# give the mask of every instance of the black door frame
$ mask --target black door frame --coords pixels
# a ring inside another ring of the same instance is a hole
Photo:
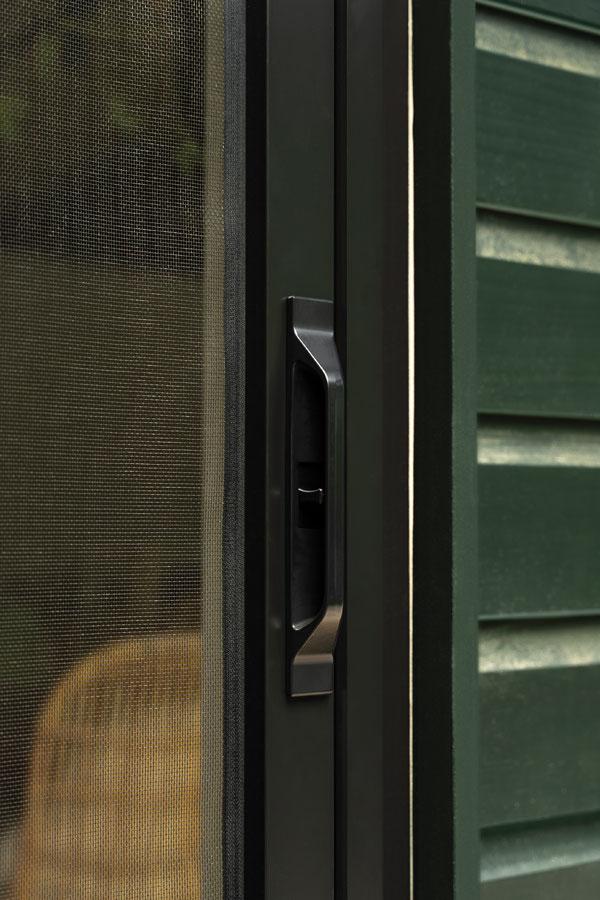
[[[347,611],[343,651],[346,665],[344,705],[338,712],[338,897],[350,900],[410,897],[410,777],[409,456],[410,434],[409,409],[409,108],[408,1],[402,0],[346,0],[340,7],[338,52],[343,61],[339,67],[339,198],[337,287],[336,298],[345,317],[345,349],[347,364]]]
[[[248,183],[247,400],[246,532],[247,536],[246,703],[246,896],[254,898],[331,900],[334,886],[334,701],[332,697],[289,699],[286,692],[285,640],[286,566],[286,438],[286,298],[291,295],[332,299],[334,282],[334,5],[320,0],[273,0],[248,6],[247,179]]]
[[[474,310],[473,13],[471,0],[402,0],[273,0],[248,6],[247,183],[247,240],[246,691],[246,897],[270,900],[349,900],[407,898],[469,900],[478,896],[477,802],[476,552]],[[334,697],[291,701],[285,694],[285,297],[291,294],[335,298],[337,343],[347,371],[347,588],[344,627],[337,654]]]
[[[478,749],[477,597],[478,593],[476,436],[475,139],[474,129],[475,53],[473,0],[413,0],[414,158],[415,430],[414,434],[413,679],[414,692],[413,761],[414,814],[413,819],[415,893],[426,898],[468,900],[479,898]]]

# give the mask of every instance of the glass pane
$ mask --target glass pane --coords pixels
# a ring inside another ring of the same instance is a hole
[[[2,6],[0,36],[0,510],[0,896],[26,900],[183,899],[221,895],[223,720],[222,549],[225,423],[225,356],[223,332],[223,13],[217,0],[17,0]]]

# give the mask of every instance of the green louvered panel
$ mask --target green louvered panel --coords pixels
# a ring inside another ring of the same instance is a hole
[[[583,29],[600,29],[600,5],[594,0],[496,0],[486,0],[480,5],[536,15],[553,20],[563,21],[567,24],[571,24]]]
[[[481,900],[503,900],[506,896],[513,900],[585,900],[596,896],[600,877],[600,814],[595,813],[550,820],[540,820],[520,825],[490,827],[484,830],[482,839],[483,863]]]
[[[510,0],[482,3],[478,30],[477,137],[479,224],[478,299],[479,406],[480,604],[482,894],[482,900],[596,900],[600,892],[600,369],[600,5],[584,0]]]
[[[554,866],[544,871],[523,874],[515,877],[482,883],[481,900],[543,900],[594,900],[598,895],[598,887],[600,883],[600,863],[571,866]]]
[[[477,153],[479,202],[492,207],[548,216],[586,224],[600,225],[600,80],[590,77],[485,51],[477,53]]]
[[[572,877],[575,898],[596,898],[600,882],[596,880],[600,871],[600,716],[593,715],[600,689],[600,624],[573,620],[485,627],[481,639],[481,709],[482,875],[485,887],[483,898],[567,896],[563,892]]]
[[[600,419],[599,372],[600,299],[600,274],[482,259],[478,263],[479,316],[478,320],[480,373],[479,378],[479,407],[482,412]]]
[[[504,617],[600,613],[600,468],[558,466],[479,465],[479,501],[480,611],[483,616]]]
[[[569,647],[568,641],[577,639],[565,630],[566,637],[559,633],[548,640],[563,641],[555,650],[566,655],[557,668],[549,668],[553,663],[546,659],[539,641],[529,641],[534,649],[538,647],[544,664],[542,668],[520,671],[501,671],[481,674],[482,705],[481,714],[481,823],[483,827],[512,824],[591,813],[600,810],[600,715],[596,714],[600,692],[600,665],[577,665],[578,649],[575,643]],[[520,634],[514,640],[518,647],[513,657],[505,646],[499,652],[501,658],[508,657],[508,665],[538,665],[526,640],[524,650],[532,655],[528,658],[518,657]],[[502,639],[510,645],[511,635],[508,629]],[[600,653],[595,654],[600,664]]]

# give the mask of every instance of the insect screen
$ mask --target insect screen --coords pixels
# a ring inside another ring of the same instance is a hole
[[[223,727],[228,681],[224,671],[224,580],[235,588],[236,561],[223,556],[223,530],[239,532],[238,424],[233,438],[227,433],[228,399],[239,404],[238,359],[226,360],[237,320],[225,307],[228,280],[226,252],[224,9],[220,0],[6,0],[0,6],[0,533],[0,897],[22,900],[218,900],[223,894],[223,795],[228,743]]]

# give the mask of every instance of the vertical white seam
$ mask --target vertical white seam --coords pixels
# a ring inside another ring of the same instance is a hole
[[[413,680],[413,583],[414,471],[415,363],[415,278],[414,243],[414,137],[413,133],[414,117],[413,74],[413,15],[412,0],[408,0],[408,70],[407,77],[408,99],[407,107],[408,117],[408,287],[407,293],[408,307],[408,501],[408,617],[409,639],[408,658],[409,704],[409,892],[411,900],[414,898],[414,764]]]

